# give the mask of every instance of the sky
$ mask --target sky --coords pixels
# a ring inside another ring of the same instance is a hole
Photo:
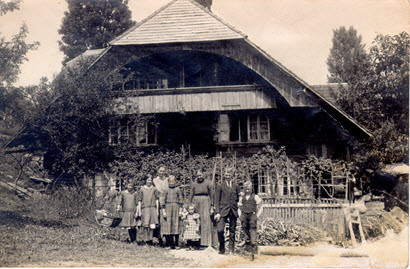
[[[328,74],[326,62],[332,42],[333,30],[341,26],[354,26],[362,36],[368,50],[377,34],[385,34],[394,35],[404,31],[409,32],[410,6],[408,0],[213,0],[212,11],[226,22],[242,32],[254,43],[306,82],[312,85],[326,83]],[[61,39],[58,30],[67,7],[65,0],[23,0],[20,9],[0,17],[0,35],[10,39],[12,35],[17,34],[23,21],[28,25],[29,31],[28,42],[39,41],[41,46],[28,54],[28,61],[21,66],[21,73],[15,86],[24,86],[38,84],[41,77],[53,78],[62,68],[63,54],[59,50],[57,41]],[[141,21],[171,0],[129,0],[129,7],[132,12],[132,17],[136,22]]]

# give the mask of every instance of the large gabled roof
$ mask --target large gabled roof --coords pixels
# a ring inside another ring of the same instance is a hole
[[[130,45],[151,45],[173,43],[180,43],[201,42],[225,40],[239,40],[249,45],[252,50],[259,53],[265,58],[269,60],[271,64],[279,68],[283,74],[283,79],[290,79],[296,81],[301,87],[305,93],[317,100],[317,103],[321,106],[333,117],[343,125],[347,126],[355,132],[370,138],[372,135],[368,130],[339,108],[321,90],[311,86],[268,54],[247,38],[247,36],[228,24],[194,0],[170,0],[172,1],[141,22],[110,42],[111,47]],[[95,64],[104,55],[102,55],[93,62],[89,68]]]
[[[121,35],[110,42],[110,45],[134,45],[157,44],[170,43],[215,41],[220,40],[241,39],[246,38],[246,36],[226,23],[194,0],[174,0],[169,3],[147,18]]]

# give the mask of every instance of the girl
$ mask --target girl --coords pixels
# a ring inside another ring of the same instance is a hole
[[[197,249],[201,238],[200,233],[200,215],[197,213],[195,213],[195,206],[194,204],[190,204],[188,208],[188,213],[185,218],[184,224],[185,224],[184,234],[183,235],[184,239],[187,243],[187,246],[188,250],[192,250]]]
[[[164,222],[161,228],[162,233],[166,236],[167,246],[171,246],[171,249],[175,249],[176,245],[178,245],[179,237],[179,225],[180,207],[183,200],[182,193],[179,187],[178,187],[174,176],[169,176],[169,189],[164,191],[164,205],[162,209],[163,219],[164,217]]]
[[[138,200],[137,195],[134,191],[134,184],[130,181],[127,185],[127,189],[121,193],[120,202],[117,207],[118,211],[122,212],[122,220],[119,226],[128,229],[129,238],[126,242],[132,243],[136,242],[137,233],[136,226],[136,217],[138,216],[137,207]]]
[[[138,209],[140,213],[141,217],[141,223],[145,242],[148,246],[153,244],[153,232],[159,222],[158,220],[159,200],[158,202],[159,196],[159,192],[153,185],[152,177],[148,176],[146,180],[146,185],[141,187],[139,196]]]

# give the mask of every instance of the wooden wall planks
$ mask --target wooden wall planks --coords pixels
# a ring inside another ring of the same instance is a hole
[[[276,102],[263,91],[258,91],[248,90],[250,91],[228,92],[215,92],[176,94],[150,95],[126,97],[120,97],[115,99],[114,101],[117,106],[117,111],[121,114],[121,108],[126,106],[132,109],[127,111],[123,114],[136,113],[140,113],[144,114],[155,113],[182,112],[215,111],[242,110],[257,109],[265,109],[276,108]]]

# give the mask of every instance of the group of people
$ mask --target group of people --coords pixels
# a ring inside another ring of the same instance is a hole
[[[175,176],[167,175],[166,167],[159,167],[157,177],[147,176],[145,184],[138,192],[134,192],[134,184],[130,181],[126,190],[122,191],[120,202],[117,209],[122,212],[122,219],[120,226],[128,228],[129,236],[129,242],[136,242],[137,226],[142,233],[145,244],[152,245],[154,237],[158,238],[159,245],[174,249],[179,247],[180,235],[186,243],[187,249],[190,250],[219,245],[219,254],[234,253],[236,224],[239,216],[245,237],[246,249],[252,253],[252,260],[257,251],[257,220],[263,209],[260,197],[252,192],[252,182],[244,182],[242,191],[234,179],[234,171],[231,167],[224,170],[223,180],[214,189],[211,182],[205,179],[205,171],[197,170],[195,177],[195,181],[191,183],[190,193],[185,205],[183,194],[177,183]],[[225,224],[229,222],[229,253],[225,249]]]

